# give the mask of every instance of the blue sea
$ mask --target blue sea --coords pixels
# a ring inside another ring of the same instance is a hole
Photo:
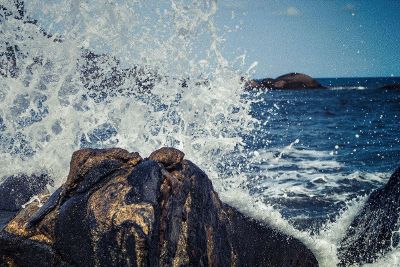
[[[400,83],[400,78],[388,77],[386,78],[329,78],[317,79],[321,84],[330,87],[330,89],[305,90],[268,90],[256,96],[260,101],[252,106],[252,115],[263,122],[250,138],[251,149],[258,151],[259,163],[251,170],[254,174],[249,186],[252,193],[262,195],[265,202],[273,204],[285,216],[301,227],[315,227],[329,219],[333,219],[342,208],[346,206],[346,201],[369,194],[373,190],[384,184],[394,170],[400,166],[400,90],[388,90],[380,89],[384,84]]]

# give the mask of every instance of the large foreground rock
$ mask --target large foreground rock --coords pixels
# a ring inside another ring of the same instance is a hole
[[[21,266],[317,266],[318,264],[312,253],[299,241],[244,216],[234,209],[222,203],[205,173],[190,161],[183,159],[184,155],[181,151],[170,148],[164,148],[152,153],[148,159],[142,159],[138,153],[130,153],[122,149],[97,150],[85,149],[75,152],[72,157],[70,171],[66,183],[51,196],[40,196],[48,201],[40,209],[36,203],[32,203],[20,212],[6,227],[0,236],[0,259],[7,264]]]
[[[383,187],[377,190],[371,194],[365,205],[353,221],[344,238],[341,242],[338,254],[342,266],[348,266],[354,264],[370,263],[390,250],[392,245],[395,246],[400,242],[400,237],[394,233],[399,229],[400,201],[400,167],[390,178],[387,184]]]
[[[52,180],[47,174],[43,174],[37,175],[35,174],[31,175],[21,174],[6,177],[0,184],[0,210],[7,211],[18,211],[22,205],[29,201],[31,197],[42,192],[46,189],[47,184],[52,182]]]
[[[322,85],[317,81],[311,77],[307,75],[299,73],[290,73],[277,77],[276,79],[268,78],[263,79],[259,80],[255,80],[245,81],[245,88],[248,89],[322,89],[327,88]]]

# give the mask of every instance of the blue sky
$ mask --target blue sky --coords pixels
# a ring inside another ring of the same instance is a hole
[[[225,0],[218,0],[219,9],[216,18],[221,33],[225,31],[224,36],[226,40],[222,51],[226,57],[232,59],[246,51],[246,63],[249,67],[254,61],[258,62],[254,76],[259,78],[264,77],[273,77],[293,71],[305,73],[315,77],[334,77],[400,76],[400,0],[361,0],[357,1],[311,0],[237,0],[233,1]],[[238,30],[228,33],[225,26]]]

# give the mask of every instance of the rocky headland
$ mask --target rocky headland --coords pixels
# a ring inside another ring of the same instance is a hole
[[[244,83],[244,87],[246,90],[257,89],[325,89],[326,87],[322,85],[317,81],[313,78],[305,74],[297,73],[290,73],[278,77],[274,79],[272,78],[268,78],[256,80],[247,80],[241,79]]]

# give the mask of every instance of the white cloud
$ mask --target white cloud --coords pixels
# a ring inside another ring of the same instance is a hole
[[[289,6],[286,11],[285,14],[285,15],[290,16],[300,16],[301,14],[300,10],[293,6]]]
[[[302,13],[297,7],[293,6],[288,6],[286,10],[278,12],[273,12],[274,15],[283,16],[287,16],[291,17],[300,16],[302,15]]]

